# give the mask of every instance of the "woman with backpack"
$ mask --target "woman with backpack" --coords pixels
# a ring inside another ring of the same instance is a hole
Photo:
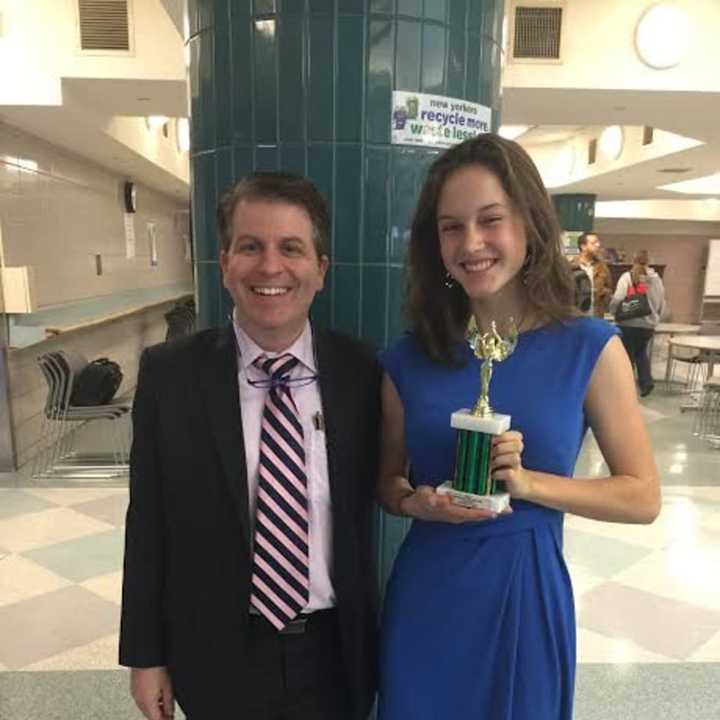
[[[647,250],[640,250],[635,253],[631,270],[623,274],[619,279],[609,308],[610,312],[616,315],[617,324],[622,333],[622,340],[631,362],[637,373],[640,396],[645,398],[654,388],[648,347],[653,337],[655,328],[663,312],[665,301],[664,286],[661,278],[649,265]]]

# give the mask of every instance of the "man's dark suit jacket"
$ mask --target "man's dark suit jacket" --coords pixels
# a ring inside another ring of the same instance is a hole
[[[251,661],[246,648],[251,569],[250,530],[247,478],[238,387],[235,338],[232,327],[207,331],[146,350],[142,355],[133,412],[134,438],[131,459],[130,500],[127,516],[120,649],[120,664],[132,667],[167,666],[181,707],[194,720],[243,717],[243,668]],[[366,718],[376,687],[377,628],[375,602],[376,585],[372,565],[371,514],[377,470],[380,369],[369,347],[334,333],[314,331],[326,437],[333,519],[333,564],[331,575],[337,600],[344,667],[356,720]]]

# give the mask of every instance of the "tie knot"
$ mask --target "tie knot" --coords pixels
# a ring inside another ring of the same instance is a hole
[[[273,382],[280,382],[286,380],[289,374],[299,361],[295,356],[287,353],[274,358],[268,358],[263,355],[258,357],[253,364],[268,375]]]

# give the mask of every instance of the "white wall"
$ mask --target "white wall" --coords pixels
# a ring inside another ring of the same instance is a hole
[[[186,260],[182,239],[175,226],[175,213],[188,210],[187,206],[144,186],[138,186],[138,211],[134,219],[137,241],[137,258],[125,258],[122,189],[124,178],[12,127],[0,123],[0,218],[2,222],[6,265],[33,265],[39,306],[47,306],[132,289],[191,283],[191,264]],[[158,267],[150,267],[146,225],[150,220],[156,224],[159,261]],[[96,275],[95,253],[102,255],[103,275]]]
[[[0,89],[0,105],[52,105],[61,103],[60,79],[64,77],[99,78],[116,78],[184,81],[185,75],[182,40],[172,22],[158,0],[131,0],[134,30],[133,35],[134,52],[130,55],[109,54],[83,54],[79,53],[77,18],[77,0],[0,0],[3,32],[0,38],[0,67],[13,69],[13,73],[3,73]]]
[[[187,88],[183,41],[159,0],[130,0],[132,23],[132,53],[95,52],[90,54],[80,52],[76,0],[0,0],[0,115],[5,121],[60,146],[68,147],[107,167],[124,168],[127,164],[150,185],[162,191],[164,182],[171,182],[176,195],[187,195],[189,182],[188,154],[177,151],[174,128],[169,139],[148,131],[141,116],[154,114],[187,116]],[[138,98],[148,96],[152,102],[139,102]]]
[[[691,39],[686,57],[677,67],[660,71],[648,67],[639,58],[635,50],[635,27],[644,10],[653,4],[655,0],[567,0],[562,51],[563,62],[558,64],[538,64],[510,61],[504,66],[503,85],[513,87],[581,88],[586,89],[611,88],[653,90],[706,91],[717,92],[717,47],[720,24],[720,3],[716,0],[676,0],[676,4],[686,9],[690,19]]]

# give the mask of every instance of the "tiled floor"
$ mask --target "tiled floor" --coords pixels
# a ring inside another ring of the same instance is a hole
[[[54,662],[57,655],[73,651],[74,665],[66,665],[65,669],[88,668],[81,648],[85,647],[93,668],[99,667],[95,642],[117,632],[122,553],[122,514],[127,503],[126,488],[89,489],[57,488],[0,490],[0,502],[3,509],[0,525],[0,545],[6,554],[0,561],[0,635],[4,640],[0,645],[0,663],[10,670],[28,669]],[[101,667],[116,668],[116,649],[110,647]]]
[[[684,720],[718,720],[720,703],[720,453],[691,435],[692,413],[680,413],[678,395],[665,395],[659,387],[643,404],[664,482],[663,512],[653,526],[630,526],[566,517],[566,556],[574,579],[578,619],[578,673],[575,720],[658,720],[680,717]],[[139,718],[127,696],[127,675],[116,665],[123,522],[127,496],[126,487],[31,487],[23,478],[4,477],[0,491],[0,719],[5,720],[45,720],[49,718]],[[603,473],[602,460],[591,436],[583,450],[576,474]]]

